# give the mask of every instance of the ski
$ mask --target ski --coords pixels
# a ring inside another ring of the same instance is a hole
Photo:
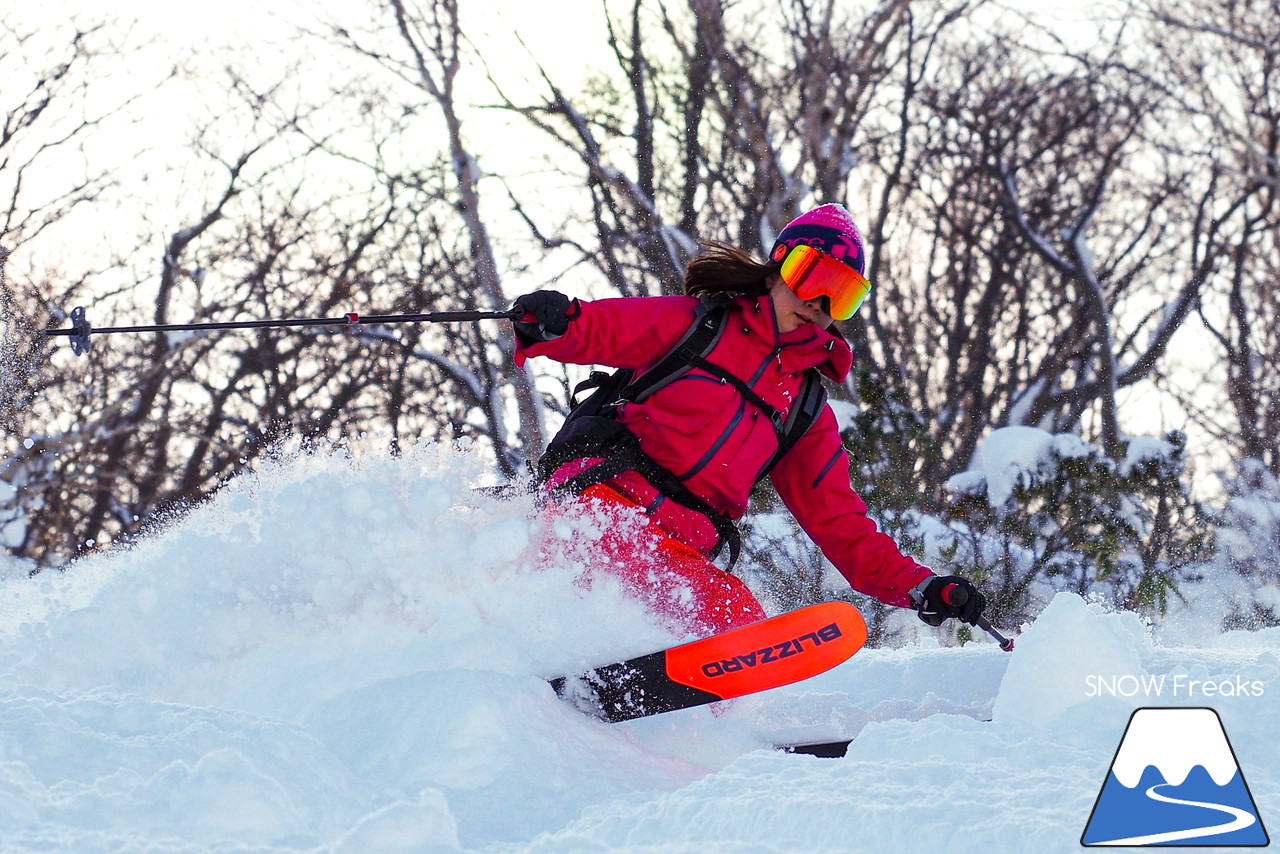
[[[693,642],[595,668],[576,676],[549,679],[557,694],[585,712],[613,723],[711,703],[790,684],[829,670],[854,655],[866,643],[866,625],[857,609],[845,602],[822,602]]]
[[[789,743],[777,743],[773,745],[774,749],[787,753],[808,755],[825,758],[841,758],[847,755],[848,749],[854,739],[848,738],[823,741],[799,742]],[[991,718],[978,719],[985,723],[991,723]]]
[[[775,749],[788,753],[808,755],[824,758],[843,758],[846,754],[853,739],[841,739],[839,740],[793,744],[774,744]]]

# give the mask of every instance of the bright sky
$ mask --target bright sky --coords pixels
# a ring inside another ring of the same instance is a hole
[[[354,28],[370,17],[365,0],[219,0],[215,3],[187,3],[177,7],[169,0],[120,0],[105,6],[95,0],[44,0],[5,17],[35,24],[64,21],[76,14],[92,20],[107,15],[123,20],[136,19],[140,36],[155,36],[172,46],[172,57],[199,56],[226,43],[250,48],[261,47],[264,59],[271,56],[292,31],[293,24],[330,18],[343,21]],[[518,33],[535,55],[557,77],[577,75],[585,65],[607,54],[600,38],[603,19],[600,0],[556,0],[552,3],[523,0],[460,0],[464,33],[475,39],[499,64],[508,57],[524,65],[524,57],[513,35]]]
[[[332,63],[319,56],[320,39],[292,43],[298,24],[321,32],[327,20],[338,20],[356,31],[370,20],[369,0],[233,0],[175,5],[167,0],[124,0],[105,6],[95,0],[46,0],[6,14],[6,23],[50,41],[49,59],[64,56],[68,22],[137,21],[126,42],[134,49],[115,80],[97,82],[91,102],[103,111],[131,94],[144,93],[134,124],[117,123],[96,133],[90,157],[104,164],[124,164],[126,192],[143,200],[163,199],[162,217],[203,205],[205,196],[221,191],[201,172],[179,175],[166,171],[167,164],[180,163],[202,168],[191,155],[191,142],[199,125],[214,123],[210,141],[238,154],[244,132],[216,125],[229,100],[226,67],[247,68],[255,85],[262,89],[278,81],[289,64],[304,63],[298,85],[324,87],[331,71],[354,59],[335,47]],[[528,95],[522,81],[536,81],[536,59],[557,83],[572,89],[587,67],[608,63],[600,0],[559,0],[554,4],[505,0],[461,0],[464,33],[482,52],[491,70],[517,101]],[[470,110],[464,117],[465,133],[482,166],[501,173],[535,168],[527,146],[511,146],[502,124],[510,118],[489,110]],[[124,216],[111,223],[84,220],[63,244],[120,246],[126,238]],[[69,171],[83,168],[78,162],[46,157],[44,172],[27,176],[29,199],[43,196],[42,179],[52,188],[65,185]],[[463,103],[492,104],[496,98],[479,71],[465,71],[458,83]],[[148,93],[177,64],[188,70],[185,82],[173,82]],[[145,231],[172,229],[177,223],[167,221],[139,226]],[[39,47],[31,48],[39,63]]]

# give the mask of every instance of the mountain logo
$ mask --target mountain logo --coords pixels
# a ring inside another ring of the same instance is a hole
[[[1149,846],[1264,847],[1270,841],[1218,714],[1211,708],[1138,708],[1131,717],[1080,841],[1083,846]]]

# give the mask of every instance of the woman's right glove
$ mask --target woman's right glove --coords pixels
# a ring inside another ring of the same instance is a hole
[[[910,591],[910,599],[921,620],[932,626],[939,626],[946,618],[956,618],[974,626],[982,615],[985,604],[985,598],[970,581],[955,575],[927,578]]]
[[[571,319],[580,313],[581,308],[577,301],[553,290],[539,290],[516,298],[512,308],[524,312],[523,316],[512,324],[525,345],[533,342],[554,340],[564,334]]]

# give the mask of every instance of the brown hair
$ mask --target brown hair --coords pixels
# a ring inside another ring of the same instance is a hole
[[[768,292],[767,279],[780,270],[780,263],[760,263],[748,253],[730,244],[718,241],[705,242],[701,252],[689,262],[684,277],[684,294],[701,298],[724,292],[753,295],[762,295]]]

